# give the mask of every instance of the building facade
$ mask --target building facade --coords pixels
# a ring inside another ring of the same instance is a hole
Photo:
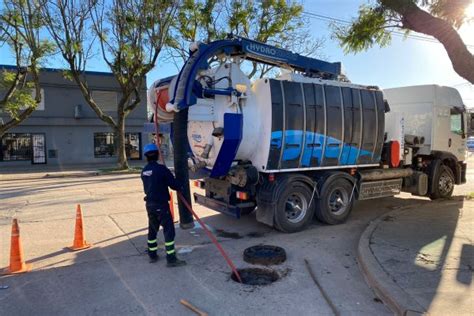
[[[42,101],[32,115],[15,128],[11,129],[1,138],[0,163],[0,169],[18,165],[42,164],[53,165],[96,164],[113,163],[117,161],[115,136],[110,126],[98,118],[94,111],[88,105],[75,82],[65,79],[62,70],[54,69],[44,69],[40,74],[40,82],[42,94]],[[147,119],[147,107],[146,82],[141,90],[141,103],[126,117],[126,150],[129,160],[141,160],[143,143],[147,141],[148,134],[144,134],[143,127]],[[86,72],[85,77],[90,88],[94,99],[106,114],[117,117],[116,110],[120,95],[119,85],[111,73]],[[6,121],[10,117],[0,114],[0,120]],[[9,67],[0,65],[0,70]]]

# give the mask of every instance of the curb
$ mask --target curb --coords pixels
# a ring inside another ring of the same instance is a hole
[[[397,284],[392,279],[384,270],[373,253],[370,247],[370,240],[374,232],[380,223],[388,216],[395,216],[400,213],[400,209],[390,212],[379,217],[375,220],[371,222],[362,234],[359,241],[357,252],[357,259],[361,271],[368,285],[383,302],[397,315],[421,315],[426,313],[426,310],[418,303]]]
[[[101,172],[95,171],[92,171],[88,172],[75,172],[51,173],[47,173],[41,178],[58,178],[77,177],[83,177],[96,176],[101,175]]]

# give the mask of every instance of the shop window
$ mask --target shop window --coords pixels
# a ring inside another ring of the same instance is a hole
[[[0,161],[27,161],[32,159],[32,151],[31,134],[25,133],[7,133],[2,137],[1,142],[1,152]]]
[[[94,157],[99,158],[117,157],[117,140],[114,133],[94,133]],[[127,158],[132,159],[141,159],[141,154],[140,150],[141,146],[140,141],[141,137],[140,133],[125,133],[125,147]]]

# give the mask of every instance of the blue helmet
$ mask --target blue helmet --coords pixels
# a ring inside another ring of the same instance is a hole
[[[145,155],[150,152],[156,151],[157,153],[158,149],[158,146],[156,144],[152,143],[145,145],[143,152],[144,154]]]

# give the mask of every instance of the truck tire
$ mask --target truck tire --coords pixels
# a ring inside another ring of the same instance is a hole
[[[448,198],[452,196],[455,182],[454,175],[451,169],[443,164],[439,166],[438,171],[434,174],[433,185],[432,190],[430,195],[430,199],[434,200],[444,198]]]
[[[309,223],[311,223],[314,215],[314,202],[310,204],[313,192],[308,185],[301,181],[297,180],[292,180],[290,178],[284,190],[279,196],[276,204],[276,208],[274,216],[275,227],[279,230],[286,233],[292,233],[304,230]]]
[[[335,177],[327,179],[323,184],[319,199],[315,200],[316,207],[315,214],[317,219],[324,223],[332,225],[340,224],[346,221],[350,214],[354,202],[353,185],[348,180],[341,178],[333,178]]]

